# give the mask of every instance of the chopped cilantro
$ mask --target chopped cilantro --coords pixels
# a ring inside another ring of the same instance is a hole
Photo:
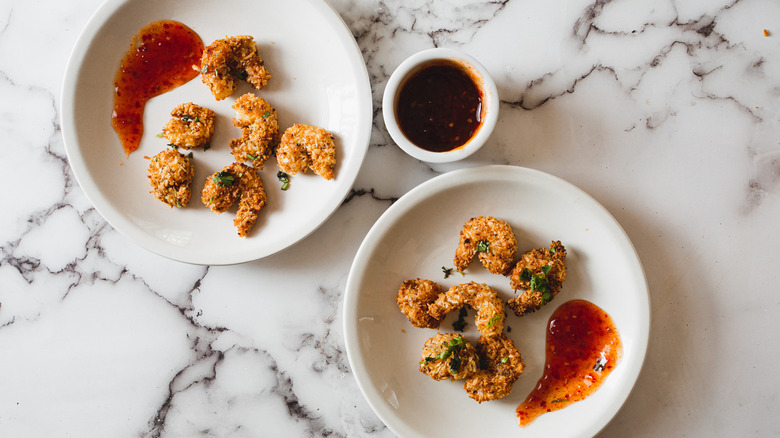
[[[284,172],[280,171],[277,173],[277,177],[282,183],[281,190],[287,190],[289,187],[289,175]]]
[[[466,342],[461,336],[456,336],[447,343],[445,350],[434,356],[428,356],[423,359],[420,363],[426,365],[434,361],[439,360],[444,360],[448,359],[451,355],[456,354],[463,348]]]
[[[487,241],[482,240],[480,241],[479,241],[476,248],[477,252],[484,252],[488,251],[489,246],[489,242]]]
[[[453,329],[462,333],[465,327],[468,323],[464,320],[467,315],[467,311],[465,307],[461,307],[459,311],[458,319],[452,323]]]
[[[501,319],[501,315],[494,315],[493,318],[492,316],[488,322],[487,327],[492,327],[497,322]]]
[[[212,178],[213,182],[222,187],[228,187],[232,186],[235,182],[235,177],[227,171],[220,171],[215,174]]]
[[[444,276],[445,280],[447,278],[451,275],[453,268],[447,268],[443,266],[442,269]]]

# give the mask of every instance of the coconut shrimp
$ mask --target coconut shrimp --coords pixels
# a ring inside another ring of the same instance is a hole
[[[478,341],[477,351],[483,366],[478,371],[465,379],[464,388],[469,397],[480,403],[484,401],[496,400],[506,396],[510,393],[514,384],[525,369],[520,353],[515,346],[513,341],[502,333],[495,336],[481,336]]]
[[[416,328],[438,328],[443,317],[435,318],[428,313],[428,306],[435,301],[441,292],[441,287],[436,283],[430,280],[417,278],[413,280],[407,280],[403,282],[396,297],[396,302],[402,312]]]
[[[328,180],[334,178],[334,169],[336,161],[335,152],[335,145],[333,141],[333,135],[320,127],[302,124],[296,124],[286,130],[282,136],[276,155],[280,167],[284,172],[293,175],[299,172],[305,172],[307,168],[311,168],[316,174]]]
[[[503,330],[505,317],[504,304],[497,292],[485,284],[472,282],[452,287],[429,306],[429,311],[432,316],[436,317],[457,309],[467,304],[477,310],[476,325],[480,335],[476,349],[480,365],[475,372],[465,378],[464,389],[472,399],[480,402],[498,399],[508,395],[524,368],[521,356],[513,341],[506,337]]]
[[[482,264],[489,272],[497,274],[504,274],[510,270],[517,251],[517,242],[511,227],[507,222],[488,216],[480,216],[468,220],[460,233],[460,240],[454,258],[454,265],[458,271],[464,271],[470,264],[474,256],[477,254]]]
[[[171,118],[162,130],[163,136],[172,144],[180,148],[188,149],[201,148],[208,148],[214,131],[215,117],[214,111],[188,102],[177,106],[171,113]]]
[[[507,304],[518,317],[534,312],[553,299],[560,291],[566,275],[566,267],[565,262],[566,250],[560,241],[553,241],[548,249],[544,248],[534,249],[523,254],[511,272],[510,281],[511,287],[516,290],[521,289],[525,290],[519,295],[509,300]]]
[[[262,181],[254,168],[241,163],[234,163],[213,174],[206,180],[201,199],[203,203],[215,212],[221,213],[227,210],[238,200],[238,209],[234,223],[240,237],[245,237],[254,225],[258,216],[258,212],[265,205],[267,200]]]
[[[426,341],[423,347],[421,360],[419,366],[419,371],[438,381],[447,379],[458,380],[467,378],[477,373],[479,358],[474,347],[459,334],[448,334],[438,333]]]
[[[457,310],[465,305],[469,305],[477,311],[476,320],[476,327],[482,336],[493,336],[500,335],[503,331],[505,315],[504,310],[504,303],[496,291],[485,284],[479,284],[475,282],[471,282],[454,286],[444,293],[439,295],[437,299],[428,306],[429,313],[433,318],[442,319],[449,311]]]
[[[148,170],[149,181],[152,188],[151,192],[156,198],[172,207],[186,208],[191,196],[191,183],[194,171],[192,162],[190,158],[171,148],[167,148],[150,159],[150,164]]]
[[[266,85],[271,76],[258,53],[257,45],[251,36],[241,35],[217,40],[205,48],[201,60],[201,70],[202,80],[210,89],[216,100],[222,100],[231,95],[237,89],[239,79],[247,80],[255,89],[261,89]]]
[[[236,162],[250,161],[255,169],[262,169],[265,162],[271,155],[279,140],[279,123],[276,111],[267,101],[248,92],[237,99],[232,107],[235,111],[235,116],[232,121],[233,125],[241,129],[242,133],[241,137],[229,141],[230,148]]]

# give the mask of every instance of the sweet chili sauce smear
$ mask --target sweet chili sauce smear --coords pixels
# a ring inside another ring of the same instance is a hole
[[[596,305],[584,300],[573,300],[563,304],[552,314],[548,325],[546,343],[546,359],[543,376],[539,380],[536,387],[522,404],[517,407],[516,414],[520,425],[525,426],[542,414],[561,409],[594,393],[616,366],[622,354],[622,347],[619,335],[609,315]]]
[[[143,131],[143,115],[146,102],[151,98],[171,90],[189,81],[198,75],[200,62],[204,46],[200,37],[191,29],[180,22],[169,20],[158,20],[146,25],[132,38],[130,47],[123,57],[114,81],[114,102],[112,118],[112,126],[117,133],[127,156],[139,147]]]
[[[481,123],[482,117],[482,92],[472,77],[462,66],[452,61],[437,61],[412,74],[403,84],[398,95],[395,111],[401,130],[410,141],[419,147],[434,152],[443,152],[455,149],[465,144],[474,135]]]

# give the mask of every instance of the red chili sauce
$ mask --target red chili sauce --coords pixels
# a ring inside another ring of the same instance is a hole
[[[542,414],[561,409],[577,401],[581,401],[596,391],[617,364],[622,354],[622,347],[619,335],[609,315],[596,305],[584,300],[573,300],[563,304],[554,312],[549,321],[546,342],[546,359],[543,375],[538,382],[536,387],[522,404],[517,407],[516,414],[520,425],[525,426]]]
[[[117,133],[127,156],[139,147],[143,131],[143,113],[146,102],[151,98],[171,90],[189,81],[198,75],[201,56],[204,48],[201,38],[190,28],[179,22],[168,20],[158,20],[146,25],[132,38],[130,47],[123,57],[114,81],[114,104],[112,118],[112,126]]]
[[[458,148],[470,140],[480,126],[482,118],[482,92],[473,78],[462,66],[452,61],[437,61],[415,72],[403,83],[398,96],[395,111],[401,130],[410,141],[421,148],[435,152],[444,152]]]

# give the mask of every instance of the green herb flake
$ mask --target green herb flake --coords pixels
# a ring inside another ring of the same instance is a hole
[[[277,177],[282,183],[281,190],[286,191],[289,187],[289,175],[284,172],[280,171],[277,173]]]
[[[181,119],[183,122],[187,122],[193,117],[189,115],[185,115],[181,117]]]
[[[494,315],[493,318],[492,316],[488,322],[487,327],[492,327],[497,322],[501,319],[501,315]]]
[[[504,357],[501,359],[501,363],[507,363],[509,361],[509,357],[507,356],[508,357]]]
[[[211,146],[210,143],[206,143],[204,146],[204,151],[208,150],[208,148],[209,150]]]
[[[449,341],[448,342],[445,350],[434,356],[428,356],[423,359],[420,364],[426,365],[434,361],[441,360],[445,360],[454,354],[456,355],[464,346],[466,342],[461,336],[457,336]]]
[[[175,150],[178,150],[178,146],[176,144],[170,143],[167,145]]]
[[[530,280],[532,276],[532,272],[528,268],[524,268],[521,272],[519,276],[520,280],[525,282],[530,281]]]
[[[481,240],[483,241],[479,241],[476,248],[477,252],[484,252],[488,251],[489,246],[489,242],[487,241]]]
[[[444,278],[447,279],[451,274],[453,270],[453,268],[447,268],[443,266],[442,269],[442,270],[444,274]]]
[[[176,201],[176,207],[181,208],[183,208],[183,206],[177,199]]]
[[[257,155],[251,154],[246,154],[246,156],[249,160],[253,161],[257,161],[258,159]]]
[[[545,274],[545,277],[549,273],[552,268],[552,266],[550,265],[546,265],[541,268],[543,273]]]
[[[215,174],[212,178],[213,182],[222,187],[231,187],[235,182],[235,177],[227,171],[220,171]]]
[[[205,65],[201,68],[200,73],[202,73],[203,74],[207,72],[208,68],[208,67],[209,66]]]
[[[188,158],[192,159],[194,156],[193,152],[189,152],[187,155],[187,159]]]
[[[271,115],[271,111],[269,110],[265,112],[262,116],[262,118],[266,119]]]
[[[467,323],[465,319],[467,316],[467,311],[465,307],[461,307],[459,311],[458,319],[452,323],[452,326],[455,331],[463,332]]]
[[[192,120],[196,123],[198,123],[200,121],[198,116],[195,116],[194,120]]]
[[[162,133],[159,133],[155,136],[158,138],[162,138],[164,137],[164,133],[160,132]]]

